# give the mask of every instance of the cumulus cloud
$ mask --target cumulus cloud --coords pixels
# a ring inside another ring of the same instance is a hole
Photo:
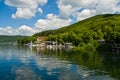
[[[24,25],[20,27],[15,31],[19,34],[24,35],[31,35],[35,33],[35,31],[31,28],[28,26]]]
[[[28,26],[24,25],[22,26],[21,26],[17,29],[13,29],[13,28],[9,26],[4,28],[0,28],[0,35],[28,35],[29,36],[34,34],[35,32],[36,31]]]
[[[7,26],[9,27],[1,28],[0,26],[0,35],[14,35],[15,34],[12,28],[13,27]]]
[[[16,14],[12,14],[12,18],[26,18],[27,19],[35,16],[36,10],[28,8],[17,8],[17,10]]]
[[[59,12],[61,17],[64,18],[68,18],[72,15],[76,14],[77,11],[83,8],[90,8],[94,6],[95,6],[98,1],[99,0],[75,0],[77,1],[71,0],[58,0],[57,5],[58,3]]]
[[[60,17],[66,19],[70,18],[70,16],[76,16],[77,20],[82,20],[89,17],[93,15],[107,13],[114,13],[119,12],[120,14],[120,6],[118,5],[117,5],[120,1],[118,0],[75,0],[77,1],[71,0],[58,0],[57,5],[58,5]],[[77,16],[76,14],[77,12]]]
[[[77,19],[77,21],[83,20],[92,16],[95,15],[96,11],[95,10],[85,9],[80,12],[78,12],[76,13]]]
[[[47,0],[5,0],[5,3],[10,6],[16,7],[17,9],[16,13],[14,14],[12,14],[12,18],[24,18],[28,19],[35,16],[36,12],[38,12],[42,13],[42,9],[40,8],[39,7],[40,4],[41,6],[45,4],[46,2],[47,4]]]
[[[117,10],[119,8],[120,10],[120,7],[117,5],[120,1],[118,0],[100,0],[96,7],[96,12],[99,13],[114,13],[119,10]],[[119,11],[119,12],[120,12],[120,11]]]
[[[35,23],[35,27],[38,29],[40,30],[38,31],[48,30],[60,28],[66,26],[70,24],[71,20],[72,19],[66,19],[68,20],[63,19],[56,15],[52,14],[48,14],[46,17],[46,19],[40,19]]]

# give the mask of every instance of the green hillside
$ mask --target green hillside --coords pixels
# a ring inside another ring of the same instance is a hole
[[[97,15],[90,18],[86,19],[82,21],[80,21],[76,23],[69,26],[64,27],[56,30],[50,30],[41,32],[33,35],[34,36],[41,36],[39,35],[43,36],[47,36],[51,34],[62,33],[68,32],[72,31],[76,33],[80,31],[81,29],[85,28],[90,29],[95,31],[96,30],[104,28],[107,26],[109,27],[120,26],[120,15],[116,14],[105,14],[103,15]]]
[[[47,41],[48,40],[52,40],[55,41],[57,37],[58,42],[60,43],[67,42],[71,42],[76,46],[80,46],[84,44],[90,44],[88,43],[96,44],[96,41],[102,39],[106,39],[104,40],[108,43],[114,42],[115,43],[119,43],[120,37],[120,15],[118,14],[104,14],[100,15],[97,15],[76,23],[69,26],[64,27],[56,30],[50,30],[41,32],[33,35],[32,37],[42,36],[46,36]]]
[[[21,39],[26,37],[28,36],[22,36],[18,35],[14,36],[2,35],[0,35],[0,43],[5,42],[14,42],[18,40],[19,39]]]

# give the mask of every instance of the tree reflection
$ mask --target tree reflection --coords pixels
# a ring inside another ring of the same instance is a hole
[[[40,54],[55,57],[53,58],[57,58],[63,60],[69,61],[73,64],[76,64],[82,66],[80,65],[87,67],[87,69],[91,70],[95,70],[97,76],[98,75],[109,75],[114,78],[119,79],[120,79],[119,72],[120,74],[120,54],[108,52],[103,52],[105,51],[100,52],[94,51],[95,52],[91,51],[86,51],[85,53],[81,53],[81,51],[67,50],[69,51],[63,50],[65,49],[60,50],[58,49],[54,50],[44,49],[41,50],[39,49],[33,51],[37,51],[37,55],[38,53]]]

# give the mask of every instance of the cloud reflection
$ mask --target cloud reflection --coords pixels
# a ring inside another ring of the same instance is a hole
[[[33,70],[31,68],[27,67],[19,67],[21,68],[17,68],[15,71],[16,78],[14,79],[16,80],[38,80],[37,77],[37,76]],[[39,80],[41,80],[40,77]]]
[[[37,54],[37,51],[36,53],[31,51],[30,49],[26,47],[22,47],[18,48],[17,46],[0,46],[0,59],[1,63],[3,61],[7,62],[6,63],[3,67],[3,63],[0,64],[1,69],[4,73],[4,68],[6,71],[6,65],[10,66],[9,67],[8,70],[12,72],[11,75],[14,75],[15,73],[15,80],[102,80],[115,80],[108,75],[102,74],[96,75],[96,71],[94,70],[90,70],[85,67],[85,66],[74,64],[69,61],[65,60],[62,60],[52,55],[56,53],[52,53],[52,51],[49,55],[49,56],[44,54],[44,50],[42,53],[43,54]],[[0,76],[2,75],[1,73]],[[49,54],[49,51],[48,52]]]

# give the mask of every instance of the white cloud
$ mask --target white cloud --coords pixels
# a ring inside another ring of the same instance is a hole
[[[77,15],[77,21],[83,20],[92,16],[95,15],[96,11],[95,10],[85,9],[80,12],[77,12],[76,17]]]
[[[39,7],[40,4],[41,6],[45,4],[46,2],[47,4],[47,0],[5,0],[5,3],[10,6],[16,7],[17,9],[16,13],[14,14],[12,14],[12,18],[24,18],[28,19],[34,17],[37,11],[38,12],[39,10],[39,12],[43,10],[40,8]],[[41,9],[42,10],[40,10],[40,9]]]
[[[17,29],[13,29],[13,28],[9,26],[4,28],[0,28],[0,35],[28,35],[29,36],[34,34],[35,32],[36,31],[28,26],[24,25],[22,26],[21,26]]]
[[[39,31],[49,30],[54,29],[60,28],[66,26],[70,24],[71,20],[72,19],[68,19],[66,20],[62,19],[58,16],[53,14],[48,14],[46,18],[47,19],[39,19],[35,24],[35,26],[38,30],[39,28]]]
[[[3,28],[0,27],[0,35],[14,35],[15,34],[12,28],[11,27],[7,27]]]
[[[120,14],[120,6],[116,5],[120,2],[119,0],[75,0],[77,1],[71,0],[58,0],[57,5],[58,5],[60,17],[64,18],[62,19],[67,19],[71,17],[69,16],[74,16],[76,15],[77,20],[82,20],[91,16],[92,15],[94,15],[106,13],[114,13],[119,12]],[[77,12],[77,16],[76,14]]]
[[[68,19],[71,14],[72,16],[73,12],[74,14],[77,9],[72,7],[71,5],[61,5],[59,6],[60,10],[60,16],[65,19]]]
[[[12,28],[8,26],[9,27],[6,27],[7,30],[9,34],[13,34],[13,32]]]
[[[35,16],[36,10],[35,9],[25,8],[17,8],[17,10],[16,14],[12,14],[12,18],[26,18],[27,19]]]
[[[43,12],[41,8],[38,8],[38,11],[41,15]]]
[[[66,19],[67,18],[68,18],[72,15],[76,14],[77,11],[83,8],[90,8],[94,7],[96,3],[98,0],[75,0],[77,1],[71,0],[58,0],[58,2],[57,2],[60,14],[61,17]]]
[[[42,5],[46,4],[47,2],[47,0],[36,0],[36,1]],[[35,0],[34,0],[34,1],[35,1]]]
[[[16,30],[17,34],[24,35],[33,35],[35,32],[33,29],[28,26],[24,25],[20,27]]]
[[[115,13],[119,7],[120,10],[120,7],[116,4],[120,2],[119,0],[100,0],[96,7],[96,12],[100,14],[101,13]],[[119,12],[120,12],[120,11],[119,10]]]

